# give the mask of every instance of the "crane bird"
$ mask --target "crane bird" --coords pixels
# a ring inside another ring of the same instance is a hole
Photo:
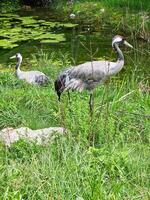
[[[124,57],[122,52],[119,47],[119,45],[123,44],[131,48],[133,48],[133,46],[128,43],[123,36],[117,35],[112,39],[112,45],[113,49],[117,52],[118,58],[116,62],[106,61],[92,61],[88,62],[75,66],[73,66],[60,73],[56,80],[55,81],[55,89],[57,93],[59,102],[62,91],[76,90],[80,92],[84,90],[88,90],[90,95],[89,105],[90,107],[90,111],[92,111],[93,107],[93,90],[97,84],[101,83],[107,78],[118,73],[123,67],[124,65]]]
[[[22,71],[20,68],[20,66],[22,62],[22,55],[19,53],[17,53],[17,54],[9,58],[11,59],[16,58],[17,62],[16,66],[15,70],[16,68],[16,74],[19,79],[24,80],[31,84],[40,85],[47,84],[49,80],[49,78],[43,73],[39,71]]]

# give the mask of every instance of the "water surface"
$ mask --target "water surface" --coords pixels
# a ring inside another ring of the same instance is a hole
[[[50,10],[40,9],[41,10],[25,11],[21,11],[15,14],[19,16],[18,19],[14,16],[10,14],[10,18],[7,23],[3,23],[3,18],[5,21],[6,16],[1,16],[0,19],[1,27],[2,27],[1,31],[4,30],[6,34],[14,29],[13,38],[10,37],[9,39],[1,34],[0,39],[4,39],[8,40],[19,38],[20,42],[16,42],[18,46],[9,48],[5,47],[6,48],[0,47],[0,58],[1,68],[6,67],[11,63],[9,57],[13,55],[18,52],[22,54],[24,59],[30,59],[33,53],[38,53],[42,50],[49,53],[54,52],[58,53],[67,54],[71,58],[72,64],[77,64],[85,62],[85,61],[103,59],[115,60],[116,56],[112,49],[111,44],[112,37],[119,32],[114,33],[111,29],[111,27],[103,26],[105,27],[97,27],[97,33],[93,27],[94,25],[86,23],[82,24],[79,18],[78,20],[69,19],[69,16],[61,16],[57,14]],[[126,70],[130,71],[132,65],[134,68],[138,65],[137,70],[140,76],[140,72],[141,73],[149,74],[150,70],[148,68],[149,64],[150,66],[149,54],[145,52],[149,52],[149,44],[145,42],[136,40],[127,36],[127,39],[131,44],[144,53],[144,54],[123,47],[122,49],[125,55],[126,64],[131,66],[126,69]],[[48,40],[50,39],[48,35],[46,39],[41,38],[41,40],[39,36],[39,40],[35,40],[35,37],[37,37],[36,30],[38,33],[38,27],[46,32],[43,34],[50,34],[59,35],[63,37],[59,41],[55,41],[55,37],[49,44]],[[21,27],[22,27],[24,36],[17,34],[17,27],[19,32],[20,24],[20,17],[23,21]],[[41,25],[45,23],[57,23],[57,25],[53,27],[49,26]],[[27,33],[30,29],[31,34],[35,33],[34,39]],[[34,19],[39,21],[40,25],[36,23],[34,23]],[[75,26],[69,26],[72,24],[78,24]],[[63,22],[67,26],[62,26]],[[29,16],[29,20],[25,20],[23,18],[28,19]],[[47,42],[41,42],[42,40],[45,41]]]

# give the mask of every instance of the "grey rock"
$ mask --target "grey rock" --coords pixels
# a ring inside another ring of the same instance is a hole
[[[0,141],[2,141],[5,145],[9,147],[15,142],[21,139],[28,140],[26,141],[31,141],[35,142],[40,145],[45,144],[50,140],[57,135],[60,135],[65,134],[65,129],[62,127],[53,127],[41,129],[35,130],[33,130],[27,127],[23,127],[14,129],[14,128],[9,127],[0,131]]]

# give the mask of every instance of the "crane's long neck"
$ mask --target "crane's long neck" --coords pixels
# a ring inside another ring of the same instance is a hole
[[[16,70],[16,75],[17,75],[21,72],[20,68],[22,61],[22,59],[18,59],[18,61],[15,68]]]
[[[114,47],[118,55],[118,61],[122,60],[123,62],[124,60],[124,56],[118,45],[117,45],[115,42]]]
[[[117,62],[113,65],[108,66],[109,70],[108,68],[109,73],[108,71],[108,76],[109,76],[113,75],[117,73],[123,68],[124,64],[124,57],[122,52],[117,44],[114,44],[114,48],[118,55],[118,57]]]

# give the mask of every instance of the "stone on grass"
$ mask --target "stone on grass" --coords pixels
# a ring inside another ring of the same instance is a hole
[[[35,130],[33,130],[27,127],[16,128],[16,129],[8,127],[0,131],[0,141],[2,141],[5,145],[9,147],[15,142],[16,142],[21,139],[29,141],[35,142],[40,145],[45,144],[51,139],[57,135],[60,135],[65,134],[65,129],[62,127],[53,127],[41,129]]]

